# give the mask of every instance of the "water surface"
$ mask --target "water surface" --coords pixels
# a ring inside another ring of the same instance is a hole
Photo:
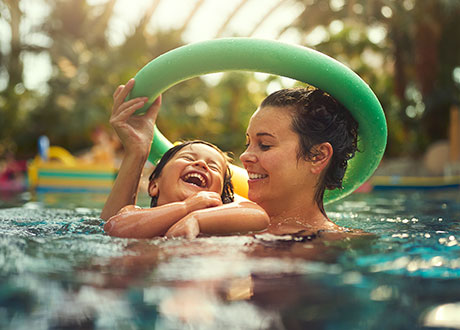
[[[92,194],[21,194],[2,198],[0,213],[0,329],[177,329],[181,328],[214,329],[460,329],[460,245],[460,191],[455,190],[431,191],[377,192],[369,194],[355,194],[327,207],[329,216],[344,226],[362,229],[374,235],[351,238],[300,238],[259,235],[255,237],[212,237],[193,240],[160,238],[145,240],[111,238],[103,234],[103,222],[98,217],[106,196]],[[141,204],[148,205],[148,200],[140,200]]]

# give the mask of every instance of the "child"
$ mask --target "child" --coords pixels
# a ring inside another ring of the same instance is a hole
[[[119,136],[125,148],[125,154],[116,181],[100,217],[108,220],[104,228],[109,235],[122,237],[147,238],[162,235],[196,237],[199,233],[210,234],[224,234],[245,233],[264,230],[268,224],[268,217],[264,210],[254,203],[246,200],[234,202],[227,156],[215,146],[203,141],[190,141],[171,148],[161,159],[151,176],[148,191],[152,198],[151,209],[140,209],[134,206],[137,195],[137,190],[141,171],[147,157],[153,135],[153,127],[161,102],[160,97],[143,116],[130,116],[146,102],[147,98],[139,98],[124,102],[126,96],[134,85],[134,80],[130,80],[125,86],[120,86],[114,94],[114,104],[111,123]]]

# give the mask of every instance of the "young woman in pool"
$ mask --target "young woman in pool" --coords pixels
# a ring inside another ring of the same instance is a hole
[[[327,217],[323,204],[324,189],[341,188],[348,160],[353,157],[357,149],[358,124],[346,108],[325,92],[315,88],[296,88],[277,91],[268,96],[261,104],[250,120],[247,132],[247,149],[240,157],[249,175],[249,187],[248,198],[262,207],[270,217],[269,233],[282,234],[303,232],[334,231],[343,230]]]
[[[151,209],[142,209],[135,207],[140,176],[148,154],[153,134],[153,127],[161,102],[159,97],[144,116],[130,116],[138,109],[144,105],[146,98],[139,98],[124,102],[125,98],[134,85],[134,80],[130,80],[125,86],[119,86],[114,95],[114,104],[111,121],[125,148],[125,154],[115,183],[101,214],[101,218],[108,220],[104,228],[108,234],[121,237],[146,238],[163,235],[194,237],[200,233],[209,234],[230,234],[256,232],[265,229],[268,224],[268,216],[260,206],[247,200],[233,201],[233,189],[231,185],[228,157],[214,145],[203,141],[190,141],[171,148],[161,159],[151,176],[148,190],[152,198]]]

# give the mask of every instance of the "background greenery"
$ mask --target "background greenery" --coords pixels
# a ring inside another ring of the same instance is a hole
[[[45,0],[52,10],[43,24],[34,26],[31,33],[44,35],[52,41],[44,47],[19,33],[25,16],[21,0],[0,0],[0,23],[9,27],[11,39],[1,38],[9,45],[0,51],[0,77],[4,82],[0,89],[0,158],[11,151],[19,158],[31,158],[36,152],[37,137],[45,133],[54,145],[60,145],[75,153],[91,145],[90,135],[92,130],[101,125],[108,126],[111,106],[111,96],[117,85],[127,81],[144,65],[157,56],[184,43],[182,38],[184,26],[176,30],[149,32],[147,25],[152,18],[153,10],[147,10],[121,45],[113,46],[107,40],[109,22],[117,0],[109,0],[92,6],[83,0]],[[458,104],[460,92],[460,0],[352,0],[346,1],[300,0],[306,7],[296,20],[288,24],[280,34],[295,31],[303,36],[303,45],[314,48],[339,60],[353,69],[372,87],[381,102],[387,117],[389,129],[387,156],[420,155],[431,142],[447,138],[449,109],[454,104]],[[199,77],[182,83],[165,92],[163,108],[158,121],[159,128],[171,140],[196,137],[214,142],[224,149],[232,151],[237,155],[244,149],[244,133],[249,117],[266,94],[267,87],[275,82],[284,85],[278,76],[259,79],[254,74],[230,73],[224,75],[217,85]],[[30,53],[45,53],[51,58],[53,71],[42,91],[28,90],[24,83],[24,55]],[[310,39],[313,34],[322,36],[319,41]]]

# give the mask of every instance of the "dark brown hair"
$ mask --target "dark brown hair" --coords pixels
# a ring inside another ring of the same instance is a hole
[[[353,157],[358,150],[357,146],[358,138],[358,124],[349,111],[334,98],[322,90],[312,87],[305,88],[295,88],[279,90],[271,94],[262,102],[260,107],[270,106],[289,109],[292,116],[291,128],[299,136],[299,149],[297,153],[297,159],[312,160],[317,154],[314,147],[325,142],[329,142],[333,149],[333,154],[327,168],[321,177],[315,195],[315,199],[322,213],[325,214],[323,200],[325,189],[342,188],[342,183],[349,159]]]

